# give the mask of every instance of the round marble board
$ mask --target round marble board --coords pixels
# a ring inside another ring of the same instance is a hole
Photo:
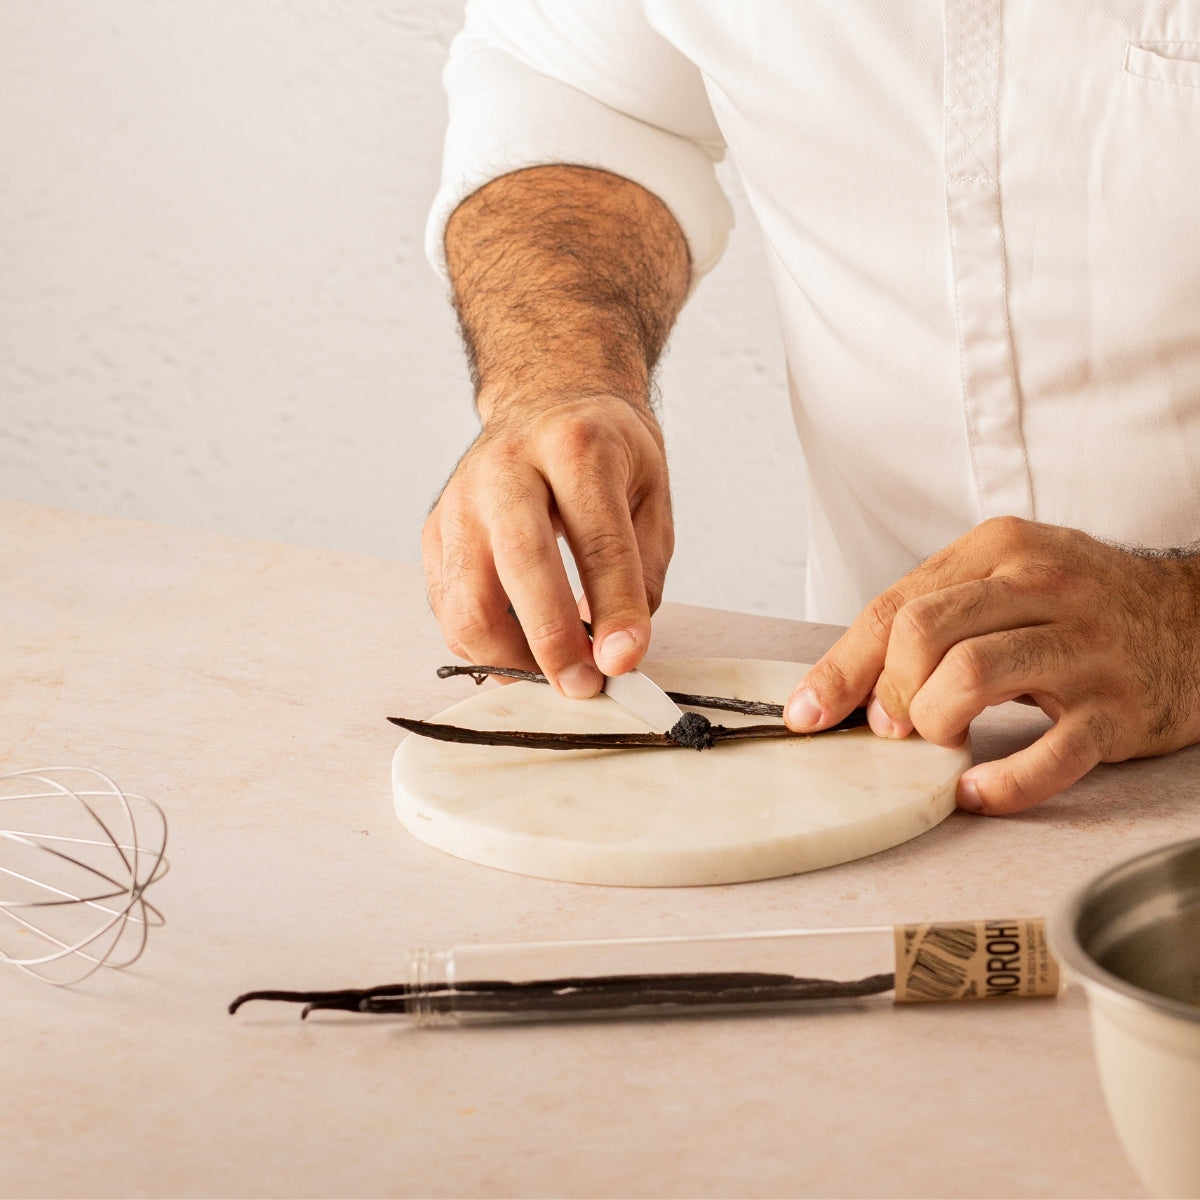
[[[954,810],[956,779],[972,763],[969,748],[943,749],[915,737],[892,742],[863,729],[804,738],[719,744],[711,749],[544,750],[445,743],[409,734],[393,757],[393,793],[398,816],[409,832],[429,845],[470,861],[523,874],[572,882],[632,886],[710,885],[756,880],[812,870],[874,854],[928,831]],[[436,721],[486,729],[548,730],[559,732],[643,731],[647,726],[604,695],[587,701],[568,701],[543,684],[523,682],[489,687],[439,714]],[[641,669],[668,691],[783,702],[807,668],[802,664],[756,660],[692,658],[644,662]],[[757,724],[768,719],[700,709],[717,724]]]

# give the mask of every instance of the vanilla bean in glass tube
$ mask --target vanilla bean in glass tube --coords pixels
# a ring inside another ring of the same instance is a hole
[[[250,1000],[282,1000],[305,1004],[304,1013],[324,1009],[406,1016],[419,1025],[451,1025],[480,1022],[720,1014],[813,1009],[819,1007],[1055,995],[1059,987],[1057,967],[1048,952],[1040,919],[1005,920],[666,938],[645,938],[455,946],[445,950],[409,950],[401,982],[369,988],[305,992],[261,991],[243,994],[230,1007],[231,1012]]]

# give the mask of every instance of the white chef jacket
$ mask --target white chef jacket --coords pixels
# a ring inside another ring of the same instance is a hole
[[[604,168],[642,184],[667,203],[687,237],[697,278],[720,257],[732,220],[712,164],[729,152],[763,231],[782,324],[794,416],[809,470],[808,617],[847,623],[879,590],[982,519],[1004,513],[1076,527],[1108,539],[1154,546],[1192,544],[1200,526],[1200,0],[576,0],[474,0],[445,70],[450,109],[442,185],[430,215],[427,250],[441,266],[443,225],[459,201],[490,178],[534,163],[569,162]]]

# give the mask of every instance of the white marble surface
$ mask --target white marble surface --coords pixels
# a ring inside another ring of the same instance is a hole
[[[292,1009],[261,1005],[229,1018],[224,1006],[246,988],[367,985],[391,979],[403,946],[564,938],[683,935],[1045,912],[1064,890],[1115,858],[1200,830],[1200,752],[1104,768],[1033,812],[1000,821],[956,813],[924,835],[886,852],[835,868],[756,883],[683,889],[603,888],[527,878],[454,859],[411,838],[393,815],[388,764],[399,740],[387,713],[434,713],[475,685],[437,681],[433,670],[447,659],[413,566],[0,502],[0,770],[86,762],[167,810],[172,868],[154,895],[167,920],[136,967],[63,992],[14,973],[0,974],[2,1196],[1125,1196],[1142,1194],[1115,1141],[1098,1086],[1083,996],[1073,988],[1058,1001],[768,1017],[414,1031],[397,1021],[320,1014],[301,1024]],[[657,618],[653,653],[810,661],[834,636],[830,628],[672,606]],[[995,754],[1024,742],[1040,727],[1037,714],[1009,707],[978,723],[976,753]]]
[[[631,886],[688,886],[748,882],[822,868],[876,853],[927,831],[954,811],[954,784],[971,761],[970,748],[944,749],[915,738],[888,742],[861,728],[812,738],[722,744],[709,751],[561,751],[448,743],[408,734],[392,763],[396,812],[411,834],[442,850],[484,865],[570,882]],[[558,732],[645,732],[649,727],[606,696],[573,702],[536,683],[522,682],[486,689],[436,715],[436,721],[474,728]],[[747,659],[648,659],[642,670],[667,691],[783,703],[805,670],[804,664]],[[760,724],[765,718],[697,709],[728,726]]]

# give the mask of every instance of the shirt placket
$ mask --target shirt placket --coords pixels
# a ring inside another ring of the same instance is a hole
[[[999,178],[999,123],[1001,74],[1002,0],[945,0],[944,93],[944,155],[947,208],[964,419],[980,519],[1001,515],[1033,516],[1033,501],[1021,423],[1021,407],[1007,303],[1007,273]]]

